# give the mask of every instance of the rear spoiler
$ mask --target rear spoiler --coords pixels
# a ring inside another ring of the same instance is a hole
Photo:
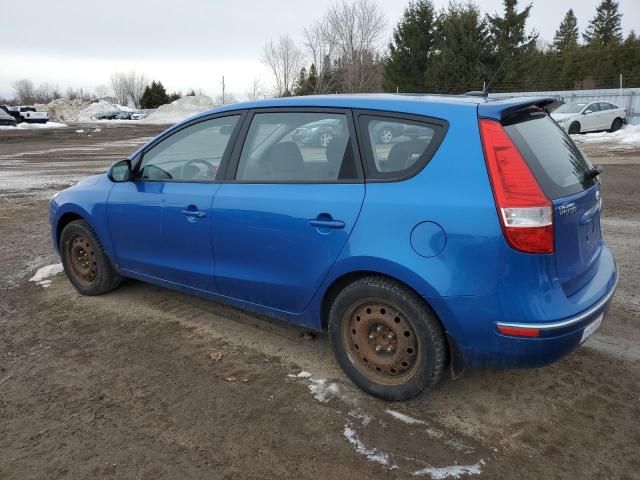
[[[486,102],[482,103],[478,105],[478,116],[484,118],[489,118],[497,120],[501,120],[505,116],[519,110],[535,107],[551,112],[564,102],[554,97],[512,97],[501,99],[490,99]]]

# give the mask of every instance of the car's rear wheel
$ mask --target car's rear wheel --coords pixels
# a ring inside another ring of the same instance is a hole
[[[60,236],[60,252],[63,265],[66,274],[73,286],[83,295],[98,295],[106,293],[117,287],[123,279],[116,271],[105,253],[95,232],[85,220],[76,220],[65,226]]]
[[[610,130],[612,132],[614,132],[618,130],[622,127],[622,121],[620,118],[616,118],[612,123]]]
[[[380,142],[383,144],[390,144],[393,139],[393,132],[391,128],[385,127],[380,131],[379,136]]]
[[[446,357],[446,345],[443,332],[438,320],[421,298],[405,287],[385,277],[373,276],[363,278],[349,285],[337,295],[329,313],[329,332],[336,359],[349,378],[363,390],[377,397],[393,401],[404,400],[414,397],[424,390],[436,384],[443,375]]]
[[[577,122],[572,122],[569,127],[569,129],[568,133],[571,134],[579,134],[581,128],[579,123]]]

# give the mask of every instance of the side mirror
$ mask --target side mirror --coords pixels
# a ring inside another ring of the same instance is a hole
[[[107,173],[109,179],[113,182],[119,183],[122,182],[126,182],[130,180],[132,175],[131,162],[127,159],[115,163],[110,167]]]
[[[592,110],[585,110],[583,113],[583,115],[589,114],[592,113]]]

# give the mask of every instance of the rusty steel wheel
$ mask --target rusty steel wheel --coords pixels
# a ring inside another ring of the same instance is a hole
[[[421,297],[409,288],[392,279],[379,275],[372,275],[357,279],[342,288],[332,301],[328,321],[328,329],[332,347],[337,361],[345,373],[358,387],[375,396],[390,401],[406,400],[414,397],[437,383],[444,373],[447,357],[446,342],[444,332],[438,319]]]
[[[73,273],[78,281],[89,284],[95,281],[97,274],[97,262],[95,252],[95,248],[91,243],[87,236],[81,234],[77,234],[70,240],[68,247],[68,254]]]
[[[345,348],[356,367],[373,382],[389,385],[403,384],[414,375],[420,364],[420,341],[410,320],[405,313],[392,304],[373,299],[368,299],[356,305],[349,311],[343,322],[343,340]]]

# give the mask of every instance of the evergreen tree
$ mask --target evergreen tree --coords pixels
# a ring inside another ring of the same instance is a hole
[[[152,81],[151,84],[146,87],[144,92],[141,98],[140,103],[141,108],[149,109],[158,107],[163,104],[170,103],[169,98],[164,87],[160,81]]]
[[[384,66],[384,76],[383,87],[387,91],[418,92],[424,91],[424,83],[423,76],[428,66],[434,40],[434,31],[435,15],[432,0],[418,0],[408,5],[401,20],[394,30],[392,40],[389,46],[390,54]]]
[[[614,0],[603,0],[596,10],[596,15],[590,22],[583,36],[586,43],[590,46],[595,46],[599,48],[605,48],[614,45],[619,45],[622,40],[622,32],[621,23],[622,15],[618,11],[618,2]]]
[[[526,33],[526,24],[533,4],[529,4],[521,11],[517,12],[518,0],[503,0],[504,10],[503,16],[496,15],[488,16],[488,20],[495,61],[494,70],[505,60],[507,61],[503,72],[496,80],[502,82],[504,87],[517,89],[522,87],[525,79],[532,75],[531,68],[535,60],[537,32]]]
[[[168,103],[172,103],[172,102],[181,98],[182,98],[182,96],[181,92],[174,92],[169,95],[168,96]]]
[[[313,94],[317,93],[318,89],[318,74],[316,66],[312,63],[309,70],[309,74],[307,78],[308,94]]]
[[[447,9],[440,13],[436,22],[434,52],[424,74],[424,82],[427,91],[441,93],[463,93],[470,90],[480,90],[488,76],[487,66],[491,64],[491,52],[488,42],[488,29],[487,22],[483,18],[478,6],[472,3],[462,4],[450,3]]]
[[[578,28],[577,19],[572,9],[569,9],[555,34],[553,42],[553,50],[557,52],[562,52],[575,49],[578,45]]]

